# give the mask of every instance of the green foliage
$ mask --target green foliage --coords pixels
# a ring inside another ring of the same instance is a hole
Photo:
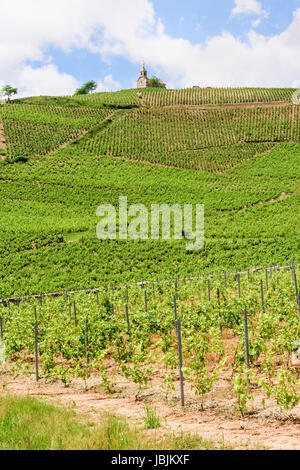
[[[156,429],[161,427],[160,418],[158,414],[156,409],[150,406],[145,406],[145,415],[143,419],[145,423],[145,428],[148,429]]]
[[[92,92],[96,90],[97,86],[97,83],[94,81],[89,81],[76,90],[75,96],[80,95],[87,95]]]
[[[1,407],[0,420],[0,450],[60,450],[70,446],[72,438],[74,446],[79,443],[80,438],[85,439],[89,431],[84,425],[74,419],[74,413],[68,410],[60,410],[52,406],[28,397],[26,398],[14,398],[9,396],[0,398]]]
[[[47,105],[30,105],[21,103],[3,107],[0,111],[0,117],[2,117],[7,147],[6,155],[8,162],[27,161],[30,156],[44,155],[58,148],[67,142],[75,139],[88,130],[98,125],[98,123],[113,115],[113,111],[101,109]]]
[[[205,88],[193,89],[172,90],[147,88],[142,90],[143,101],[145,105],[150,106],[189,106],[214,105],[258,103],[291,102],[292,95],[297,89],[269,88],[213,88],[209,89]],[[109,104],[140,105],[139,97],[140,90],[134,89],[129,89],[116,92],[106,92],[80,96],[77,98],[87,103],[100,105],[104,103]]]
[[[62,298],[56,300],[44,299],[42,306],[30,301],[11,306],[11,310],[1,306],[7,356],[15,362],[14,373],[33,372],[25,358],[34,352],[33,307],[37,305],[41,375],[49,379],[59,378],[66,386],[77,376],[86,382],[94,371],[99,371],[103,388],[107,393],[115,393],[115,371],[111,373],[108,363],[112,361],[117,372],[136,385],[136,400],[151,382],[156,364],[162,364],[166,398],[176,390],[178,375],[178,361],[172,301],[175,294],[173,281],[159,282],[163,278],[173,279],[180,274],[178,310],[182,323],[184,364],[183,371],[204,408],[205,399],[213,390],[223,368],[229,368],[233,376],[233,388],[239,413],[246,414],[256,380],[268,398],[273,397],[279,406],[289,409],[298,404],[296,373],[289,370],[290,355],[299,340],[299,319],[291,273],[274,271],[265,298],[265,313],[261,315],[259,277],[251,272],[249,281],[243,276],[241,280],[242,298],[237,297],[237,282],[231,270],[261,264],[285,264],[291,259],[297,260],[300,244],[299,224],[294,223],[299,214],[299,153],[299,110],[293,105],[188,109],[186,105],[288,101],[291,90],[236,89],[190,90],[145,90],[140,101],[136,90],[48,99],[39,98],[0,107],[7,147],[5,160],[1,161],[0,256],[0,296],[4,298],[41,292],[72,290],[87,287],[100,289],[100,308],[93,294],[74,294],[71,299],[76,301],[78,323],[75,328],[72,305]],[[129,204],[142,203],[150,210],[152,204],[205,204],[205,246],[200,252],[186,252],[186,240],[154,241],[99,241],[95,234],[97,222],[96,209],[102,203],[118,205],[120,195],[127,195]],[[145,313],[139,289],[134,280],[156,280],[155,292]],[[226,356],[222,333],[223,329],[231,329],[237,342],[230,363]],[[250,370],[245,370],[245,347],[242,312],[246,308],[248,312]],[[127,332],[124,310],[126,282],[129,286],[131,332]],[[212,272],[212,300],[208,302],[206,273]],[[223,270],[228,270],[228,289],[224,290]],[[123,286],[112,293],[104,284]],[[87,347],[85,333],[86,317],[89,325]],[[216,287],[221,290],[220,299],[216,298]],[[280,357],[281,371],[275,368]],[[211,366],[211,357],[218,363]],[[262,375],[258,380],[256,370]],[[181,108],[169,108],[179,104]]]
[[[149,79],[150,87],[155,88],[159,88],[161,84],[162,83],[160,79],[156,77],[151,77],[153,78]]]
[[[291,409],[298,405],[300,403],[299,386],[299,380],[297,380],[297,375],[294,371],[280,370],[277,376],[278,384],[273,387],[273,393],[275,397],[277,404],[281,406],[286,410]]]
[[[3,86],[0,92],[0,96],[6,96],[9,102],[12,95],[16,95],[18,92],[17,88],[14,88],[9,85],[4,85],[6,86]]]
[[[299,111],[299,106],[286,105],[278,107],[257,107],[215,108],[199,109],[163,107],[141,108],[129,111],[114,122],[102,132],[97,135],[83,146],[85,152],[92,154],[122,157],[133,160],[146,161],[156,164],[218,173],[226,171],[259,154],[271,149],[276,142],[292,141],[300,142],[300,131],[298,115]],[[295,121],[291,118],[295,113]]]
[[[36,292],[98,286],[100,282],[119,282],[182,275],[194,272],[225,269],[259,264],[284,263],[298,255],[300,243],[299,227],[294,222],[299,212],[299,143],[275,143],[279,139],[297,139],[298,126],[296,118],[292,129],[290,123],[291,105],[248,108],[238,107],[192,111],[186,108],[163,108],[164,105],[211,103],[285,101],[292,90],[253,89],[154,90],[145,89],[142,102],[154,108],[141,107],[136,90],[124,90],[114,93],[99,93],[73,98],[40,97],[0,107],[7,147],[5,158],[1,163],[1,186],[0,295],[4,297]],[[99,241],[95,235],[97,222],[96,209],[102,203],[118,204],[118,195],[127,195],[129,204],[142,203],[150,210],[152,204],[205,204],[205,246],[199,253],[185,252],[186,240],[156,241]],[[114,107],[136,106],[140,109],[110,109]],[[248,129],[258,142],[248,141]],[[72,140],[65,148],[55,150]],[[235,322],[234,314],[227,322]],[[141,159],[147,162],[126,161]],[[203,171],[190,171],[192,167]],[[6,165],[16,161],[18,165]],[[257,338],[256,347],[261,347]]]
[[[76,376],[81,378],[86,387],[90,375],[99,372],[102,386],[107,393],[116,393],[117,378],[121,375],[136,386],[136,400],[140,399],[142,391],[150,386],[154,372],[159,372],[163,379],[167,399],[178,393],[178,356],[173,307],[170,301],[175,295],[175,284],[167,281],[156,284],[155,295],[148,295],[148,312],[144,308],[144,290],[134,284],[128,286],[131,331],[127,332],[125,312],[126,287],[110,289],[106,286],[99,288],[98,297],[94,292],[70,294],[56,298],[47,295],[42,302],[38,299],[23,300],[19,305],[1,306],[0,311],[7,358],[14,367],[13,373],[34,373],[30,359],[34,353],[34,307],[37,307],[40,378],[58,379],[68,386]],[[248,401],[253,398],[257,386],[269,398],[273,398],[278,405],[287,409],[295,407],[299,400],[297,370],[290,368],[289,359],[293,341],[299,341],[300,329],[293,280],[290,270],[274,271],[272,277],[277,289],[269,291],[265,301],[265,312],[260,312],[260,279],[264,272],[252,275],[249,280],[246,272],[241,276],[242,298],[237,302],[238,291],[234,274],[228,275],[226,290],[222,274],[211,277],[211,302],[207,295],[207,278],[203,276],[180,280],[180,285],[177,289],[177,306],[182,328],[183,372],[186,384],[189,383],[199,401],[201,408],[205,408],[205,400],[213,391],[218,380],[223,376],[232,377],[232,389],[237,399],[235,409],[244,416],[248,411]],[[243,319],[243,308],[248,309],[250,368],[246,370]],[[228,352],[224,335],[228,336],[228,330],[235,343]],[[77,323],[75,327],[73,306],[76,301]],[[88,347],[85,334],[86,317],[88,320]],[[219,327],[219,311],[222,311],[222,334]],[[217,289],[223,293],[218,300]],[[115,306],[112,315],[112,302]]]
[[[244,417],[245,414],[248,410],[247,404],[248,400],[254,398],[250,391],[250,378],[249,371],[242,367],[240,369],[235,371],[233,382],[233,391],[237,398],[237,403],[234,408]],[[253,373],[252,371],[251,378],[252,378]]]
[[[178,169],[152,166],[147,164],[126,162],[121,159],[85,154],[78,142],[49,157],[29,160],[26,164],[10,165],[1,164],[1,192],[0,225],[2,236],[0,242],[1,263],[0,268],[0,297],[6,297],[34,293],[87,287],[96,287],[105,282],[121,283],[181,275],[198,272],[248,267],[261,264],[284,263],[293,258],[297,259],[300,243],[299,224],[293,223],[299,211],[299,156],[300,148],[298,144],[280,144],[269,153],[242,164],[223,175],[217,175]],[[97,222],[96,211],[99,204],[107,203],[119,206],[119,195],[127,195],[129,205],[142,202],[150,210],[152,204],[170,204],[203,203],[205,207],[205,245],[202,251],[191,254],[186,252],[185,240],[167,241],[99,241],[95,236]],[[276,200],[282,193],[286,193],[286,198]],[[87,134],[87,141],[83,140],[82,145],[86,146],[89,139]]]
[[[124,418],[105,413],[101,417],[101,424],[97,425],[92,422],[86,422],[72,410],[64,407],[58,408],[32,398],[23,398],[6,396],[0,398],[1,411],[0,416],[0,450],[7,450],[133,450],[155,450],[159,449],[166,450],[190,450],[203,448],[212,449],[218,448],[218,444],[211,441],[205,441],[196,435],[185,433],[178,435],[165,433],[163,439],[155,437],[150,438],[143,429],[132,425]]]

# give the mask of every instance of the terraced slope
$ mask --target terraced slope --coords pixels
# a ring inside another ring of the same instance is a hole
[[[7,149],[6,153],[8,160],[12,161],[25,159],[31,156],[44,155],[60,147],[67,142],[75,139],[82,135],[87,131],[109,117],[113,114],[112,110],[70,107],[46,105],[18,104],[11,104],[0,107],[0,116],[2,119]]]
[[[96,93],[86,96],[76,97],[76,99],[86,103],[91,103],[99,105],[107,104],[114,105],[135,105],[162,106],[177,106],[186,105],[190,106],[215,105],[257,103],[267,103],[290,102],[295,89],[288,89],[276,88],[272,89],[258,88],[203,88],[176,90],[170,90],[150,88],[149,89],[131,90],[123,90],[119,92],[105,93]]]
[[[240,268],[262,264],[287,263],[290,259],[299,260],[300,236],[298,220],[300,215],[299,185],[300,173],[299,107],[284,103],[256,105],[201,106],[195,109],[189,106],[138,107],[125,109],[119,98],[123,96],[135,96],[138,90],[111,95],[116,104],[79,106],[71,100],[59,98],[46,100],[37,98],[35,106],[29,101],[0,108],[10,161],[20,160],[12,166],[0,161],[0,228],[2,236],[0,242],[0,297],[87,287],[97,287],[100,282],[128,282],[135,279],[164,277],[201,271]],[[150,210],[152,204],[205,204],[205,246],[200,252],[186,252],[186,239],[168,241],[98,240],[96,236],[97,206],[106,203],[118,206],[120,196],[128,196],[128,204],[143,203]],[[266,92],[272,101],[283,96]],[[68,143],[71,139],[86,131],[85,136]],[[97,100],[97,94],[86,99]],[[149,96],[158,91],[148,90]],[[27,158],[18,158],[23,153]]]
[[[269,150],[278,142],[300,142],[300,107],[291,105],[277,106],[267,106],[227,108],[228,107],[194,109],[186,108],[161,107],[143,108],[130,110],[103,131],[98,133],[84,145],[84,150],[92,154],[123,157],[132,160],[146,161],[162,165],[213,172],[223,172],[258,154]]]
[[[111,283],[174,276],[178,273],[184,275],[205,270],[233,269],[264,264],[283,263],[299,257],[300,240],[299,223],[300,193],[296,193],[300,177],[300,145],[283,143],[276,146],[271,152],[261,155],[240,165],[224,174],[216,174],[150,165],[140,162],[131,162],[118,158],[90,155],[81,148],[81,144],[70,145],[57,153],[38,159],[33,159],[24,164],[1,165],[0,193],[1,197],[0,220],[1,239],[0,244],[0,297],[87,287],[95,287],[104,282]],[[165,241],[160,240],[132,241],[97,240],[96,227],[100,220],[96,215],[97,206],[107,202],[118,208],[119,196],[128,196],[128,204],[143,203],[150,210],[152,204],[168,204],[203,203],[205,207],[205,248],[198,252],[186,252],[186,239]],[[291,195],[280,200],[281,193],[286,193]]]
[[[72,101],[68,101],[66,106],[50,104],[33,104],[29,100],[20,104],[5,106],[0,109],[7,141],[7,156],[11,160],[46,154],[58,148],[67,142],[78,138],[88,130],[94,128],[93,136],[85,140],[84,151],[94,155],[114,156],[173,167],[214,172],[224,172],[258,154],[268,151],[278,142],[300,142],[300,119],[299,106],[279,101],[288,98],[293,90],[241,89],[212,89],[178,90],[174,91],[148,89],[142,92],[143,99],[139,99],[140,90],[126,90],[121,92],[95,94],[84,97],[76,97],[76,104],[81,100],[83,104],[99,103],[96,107],[72,105]],[[97,131],[97,124],[112,116],[115,111],[110,106],[123,108],[124,112],[115,116],[110,125]],[[177,105],[180,103],[207,103],[200,106]],[[217,105],[211,104],[222,100],[232,104]],[[255,100],[266,100],[262,103],[255,105]],[[134,109],[124,109],[127,105],[133,105]],[[156,106],[145,105],[147,101]],[[166,96],[174,98],[164,100]]]

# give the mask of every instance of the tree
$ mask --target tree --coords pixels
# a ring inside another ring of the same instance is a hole
[[[5,85],[1,90],[1,96],[6,96],[8,101],[10,101],[10,97],[13,95],[15,95],[19,92],[18,91],[17,89],[12,87],[9,85]]]
[[[161,80],[156,77],[152,77],[149,81],[150,81],[150,87],[156,88],[160,88],[162,84]]]
[[[75,96],[76,95],[86,95],[96,90],[97,86],[98,86],[96,82],[94,81],[89,81],[76,90]]]

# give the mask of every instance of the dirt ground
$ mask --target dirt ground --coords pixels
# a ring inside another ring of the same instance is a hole
[[[168,393],[162,390],[160,373],[155,374],[150,387],[142,391],[137,401],[135,385],[121,377],[117,377],[116,384],[116,393],[110,394],[105,393],[101,385],[101,378],[95,375],[88,380],[86,389],[82,379],[75,380],[68,388],[59,382],[50,382],[43,379],[36,383],[33,375],[16,377],[7,371],[0,374],[0,391],[2,395],[8,393],[24,396],[32,396],[44,399],[51,404],[72,406],[76,411],[95,423],[100,423],[102,413],[108,411],[127,418],[131,424],[142,425],[145,414],[145,405],[151,405],[157,409],[162,426],[158,433],[173,433],[188,432],[200,436],[205,440],[213,440],[217,446],[222,445],[237,450],[242,449],[265,450],[300,450],[300,405],[290,411],[283,411],[270,400],[266,400],[263,407],[259,391],[254,393],[254,401],[249,404],[249,413],[246,417],[242,418],[233,412],[235,398],[230,391],[227,379],[219,379],[217,385],[214,390],[205,401],[205,408],[202,412],[199,400],[189,388],[188,384],[185,385],[186,405],[184,409],[180,406],[179,393],[179,384],[175,384],[175,390]]]

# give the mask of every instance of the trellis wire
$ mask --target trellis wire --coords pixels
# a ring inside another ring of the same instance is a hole
[[[27,296],[18,297],[2,299],[1,298],[0,303],[9,304],[7,303],[12,302],[16,303],[19,307],[21,301],[22,301],[33,298],[39,298],[39,295],[29,295]],[[55,292],[44,294],[43,294],[45,298],[46,295],[54,297],[58,297],[64,295],[64,291],[62,292]],[[281,266],[276,266],[276,270],[279,272],[282,269],[290,269],[291,271],[291,265],[285,265]],[[256,274],[260,271],[266,269],[263,267],[254,267],[256,268],[252,268],[252,273]],[[70,291],[70,294],[78,294],[85,291],[83,290],[77,290],[75,291]],[[103,285],[103,289],[107,291],[108,289],[107,284]],[[235,273],[231,273],[229,268],[228,270],[228,275],[236,275]],[[204,280],[206,278],[205,274],[201,276]],[[159,282],[165,283],[169,281],[163,280]],[[90,292],[95,292],[96,289],[91,289]],[[245,273],[241,272],[239,273],[244,275],[247,271]],[[135,285],[137,285],[137,281],[134,281]],[[299,268],[300,264],[296,264]],[[275,271],[275,266],[274,269]]]

